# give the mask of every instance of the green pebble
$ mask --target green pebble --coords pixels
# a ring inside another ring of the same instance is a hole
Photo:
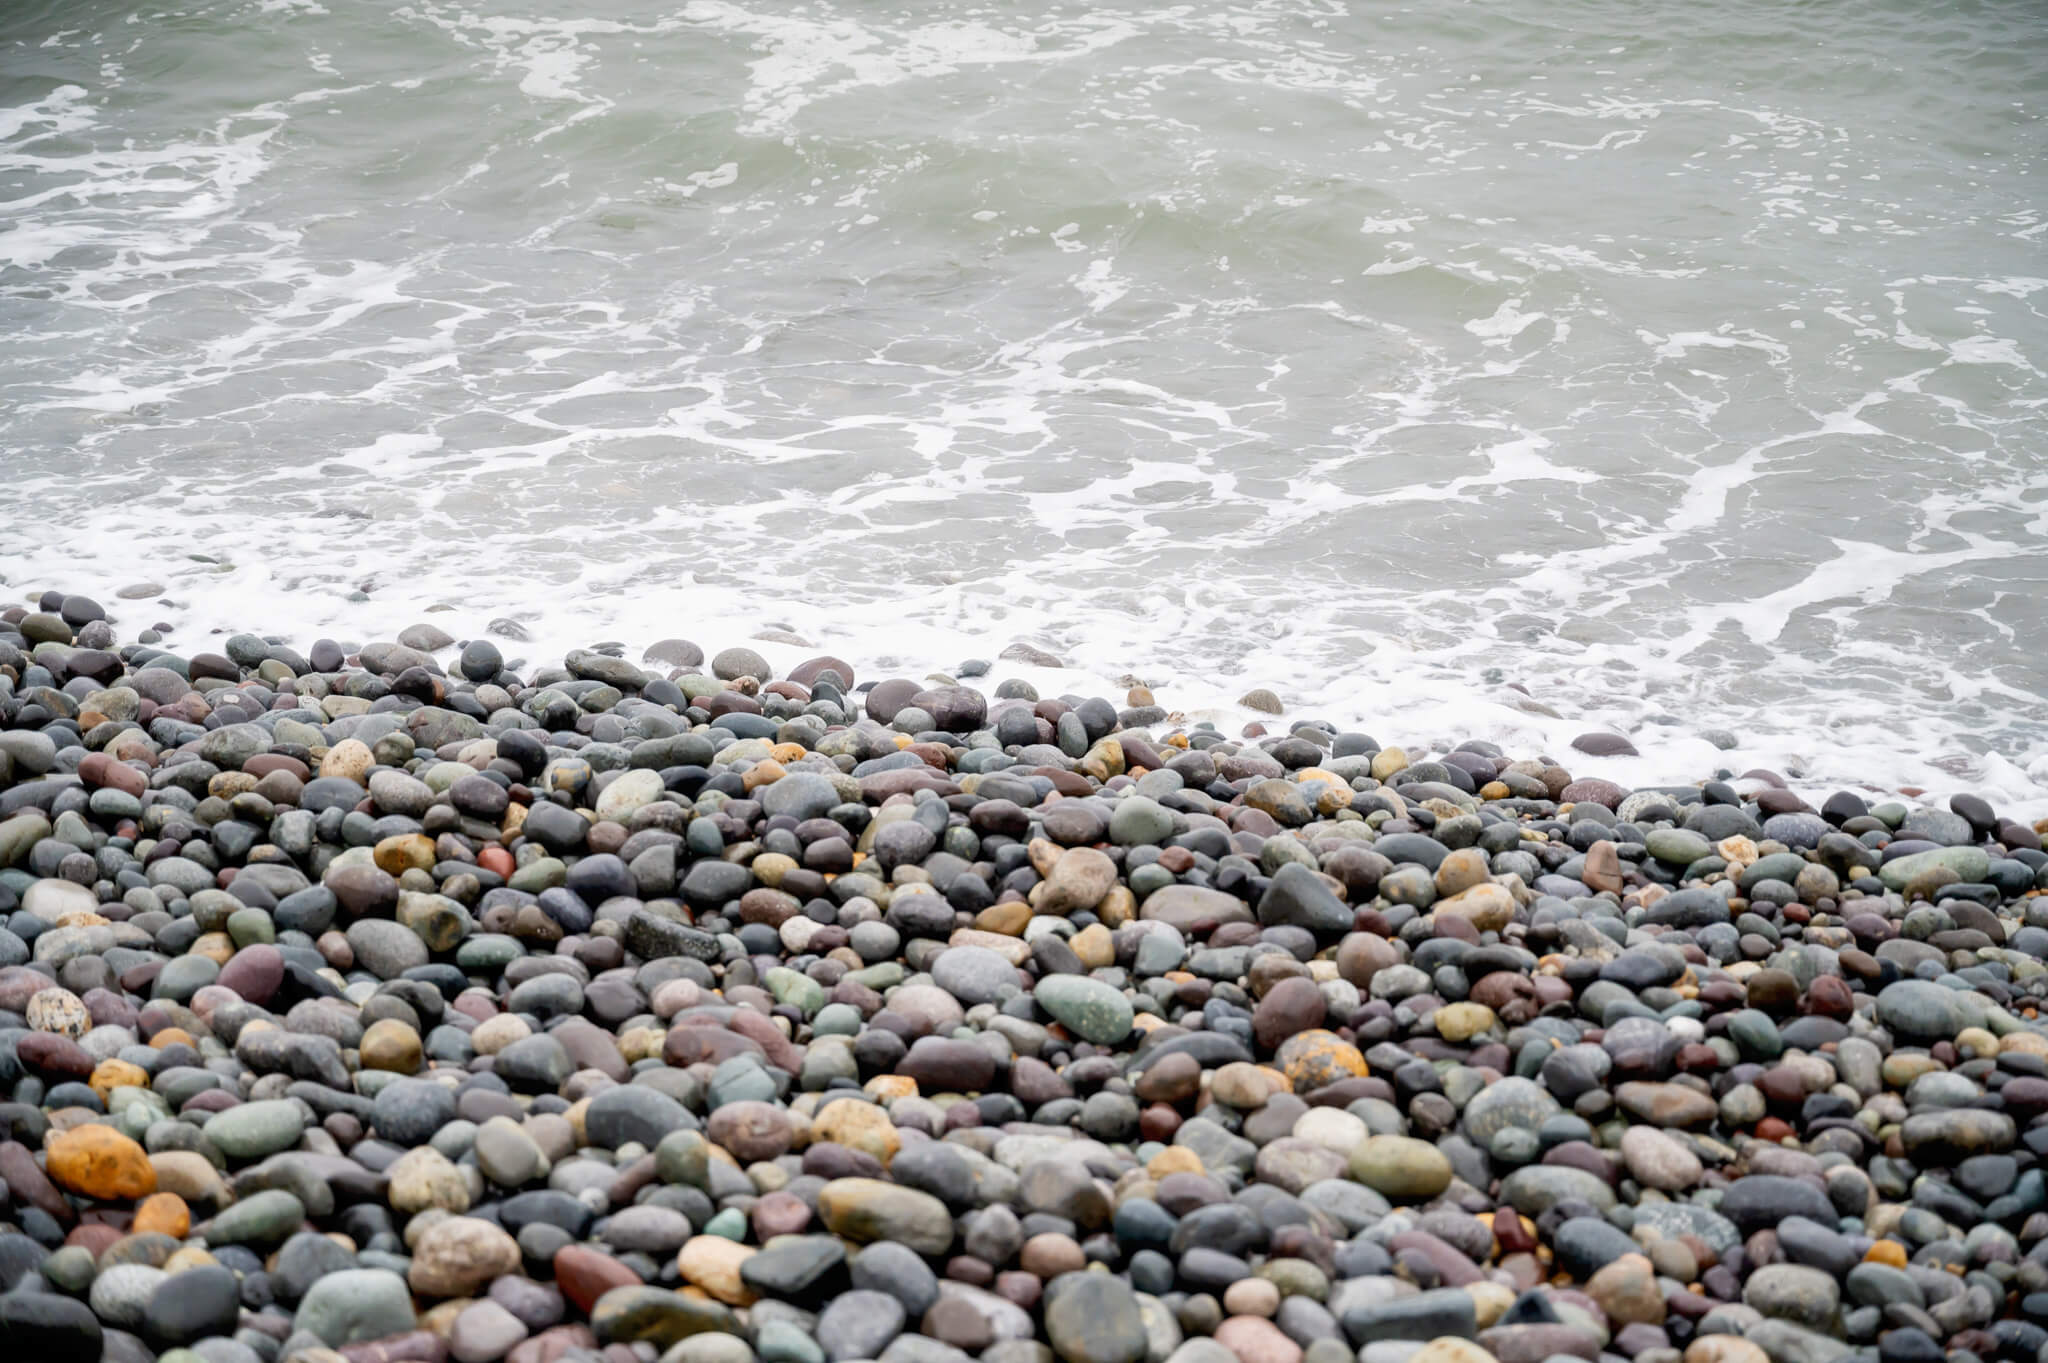
[[[256,1193],[231,1205],[206,1225],[204,1234],[209,1244],[239,1244],[274,1245],[281,1242],[305,1221],[305,1208],[298,1198],[289,1193],[274,1189]]]
[[[770,1320],[759,1327],[756,1340],[756,1352],[763,1363],[825,1363],[825,1352],[808,1334],[792,1323],[780,1320]]]
[[[1675,866],[1688,866],[1712,855],[1712,846],[1704,836],[1690,830],[1674,828],[1661,828],[1650,831],[1645,838],[1645,846],[1650,855],[1659,861]]]
[[[655,1150],[656,1174],[665,1184],[707,1187],[709,1180],[709,1146],[707,1140],[698,1132],[674,1131],[662,1137]]]
[[[510,887],[523,892],[537,894],[547,889],[554,888],[566,883],[566,866],[559,858],[541,857],[516,869],[508,882]]]
[[[1134,1013],[1129,1002],[1118,989],[1102,981],[1079,975],[1050,975],[1037,982],[1033,996],[1038,1007],[1057,1019],[1076,1035],[1095,1044],[1114,1045],[1130,1034]]]
[[[825,1004],[825,991],[820,982],[787,967],[775,967],[767,971],[762,982],[779,1003],[798,1008],[808,1020]]]
[[[96,1264],[92,1252],[84,1246],[72,1245],[58,1249],[44,1260],[39,1271],[47,1281],[61,1291],[77,1295],[87,1291],[96,1274]]]
[[[1878,877],[1887,888],[1896,891],[1904,891],[1909,883],[1925,873],[1941,869],[1953,872],[1957,880],[1966,883],[1980,883],[1989,872],[1990,858],[1982,847],[1947,847],[1904,856],[1884,864],[1879,870]]]
[[[353,1076],[355,1088],[363,1097],[374,1098],[382,1088],[407,1076],[391,1071],[369,1070],[360,1070]]]
[[[1765,1013],[1755,1009],[1743,1009],[1730,1016],[1728,1032],[1745,1056],[1751,1056],[1764,1060],[1774,1060],[1782,1053],[1784,1044],[1775,1023]]]
[[[856,1036],[862,1031],[862,1021],[859,1011],[851,1005],[842,1003],[831,1003],[822,1008],[812,1020],[813,1036],[838,1035]]]
[[[1127,877],[1127,883],[1134,897],[1141,901],[1151,894],[1175,882],[1174,874],[1156,863],[1148,863],[1132,870]]]
[[[846,977],[878,992],[884,992],[900,984],[906,976],[905,968],[901,962],[885,961],[851,973]]]
[[[497,974],[513,961],[521,958],[525,953],[524,947],[516,938],[502,934],[479,934],[464,940],[456,953],[456,964],[466,972]]]
[[[249,908],[235,912],[227,919],[227,931],[238,948],[259,944],[273,944],[276,939],[275,925],[269,915],[260,909]]]

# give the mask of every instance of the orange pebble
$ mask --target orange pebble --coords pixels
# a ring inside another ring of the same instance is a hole
[[[173,1193],[161,1192],[147,1197],[137,1206],[131,1228],[132,1232],[156,1231],[182,1241],[190,1229],[191,1220],[189,1208],[182,1198]]]
[[[189,1033],[179,1027],[167,1027],[152,1036],[149,1043],[153,1048],[161,1049],[174,1044],[182,1044],[196,1048],[196,1043]]]
[[[1898,1240],[1882,1239],[1875,1242],[1864,1256],[1865,1261],[1884,1265],[1903,1270],[1907,1265],[1907,1255],[1904,1247]]]
[[[149,1074],[136,1065],[111,1057],[100,1062],[93,1070],[88,1080],[89,1085],[105,1104],[109,1100],[114,1088],[123,1086],[145,1088],[149,1086]]]
[[[68,1191],[101,1201],[141,1199],[156,1191],[156,1174],[142,1146],[109,1126],[88,1124],[61,1131],[53,1130],[45,1137],[46,1172],[51,1182]]]
[[[743,785],[749,792],[779,780],[786,774],[784,767],[776,761],[771,759],[758,762],[742,774]]]

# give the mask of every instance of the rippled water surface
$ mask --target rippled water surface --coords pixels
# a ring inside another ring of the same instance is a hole
[[[553,0],[194,0],[178,5],[17,0],[0,9],[0,564],[7,592],[162,583],[165,603],[122,602],[124,625],[165,619],[188,645],[214,627],[385,636],[433,606],[458,636],[510,614],[547,647],[684,634],[715,647],[773,627],[876,668],[930,668],[1029,639],[1093,680],[1140,674],[1183,710],[1222,705],[1253,684],[1396,742],[1475,734],[1553,746],[1591,726],[1633,733],[1648,776],[1770,761],[1826,778],[1965,783],[2048,805],[2048,172],[2048,25],[2037,2],[1549,0],[1512,4],[1251,0],[1199,4]]]

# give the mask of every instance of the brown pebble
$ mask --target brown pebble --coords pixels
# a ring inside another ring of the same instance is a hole
[[[1585,854],[1580,879],[1588,887],[1596,892],[1620,893],[1624,887],[1623,869],[1616,844],[1610,840],[1602,839],[1594,842]]]
[[[1017,1270],[1011,1270],[998,1274],[994,1289],[997,1295],[1027,1310],[1035,1307],[1043,1291],[1043,1283],[1031,1274]]]
[[[1139,1122],[1141,1139],[1169,1143],[1177,1133],[1182,1121],[1180,1114],[1171,1107],[1161,1104],[1152,1104],[1141,1111]]]
[[[354,953],[345,936],[341,932],[329,931],[316,940],[315,946],[325,961],[337,970],[348,970],[354,966]]]
[[[979,1287],[987,1287],[994,1281],[995,1269],[985,1261],[969,1255],[958,1255],[948,1260],[944,1273],[948,1279]]]
[[[1019,1267],[1047,1282],[1065,1272],[1078,1271],[1086,1266],[1086,1258],[1079,1244],[1066,1234],[1043,1233],[1026,1240],[1019,1253]]]
[[[1196,1093],[1200,1087],[1202,1067],[1191,1055],[1181,1052],[1164,1056],[1147,1068],[1134,1085],[1133,1092],[1142,1101],[1156,1103],[1171,1103],[1183,1101]]]
[[[1854,996],[1846,981],[1837,976],[1823,975],[1815,978],[1800,1001],[1800,1013],[1846,1020],[1854,1013]]]
[[[88,1249],[96,1258],[124,1237],[122,1232],[115,1227],[103,1224],[80,1224],[68,1233],[65,1240],[65,1245],[79,1245]]]
[[[1796,978],[1786,971],[1772,968],[1756,971],[1747,982],[1745,1002],[1748,1006],[1778,1017],[1790,1012],[1797,1002],[1800,992]]]
[[[784,1191],[777,1191],[765,1195],[756,1202],[751,1210],[750,1219],[758,1241],[764,1243],[775,1235],[802,1233],[810,1224],[812,1212],[808,1204],[794,1194]]]

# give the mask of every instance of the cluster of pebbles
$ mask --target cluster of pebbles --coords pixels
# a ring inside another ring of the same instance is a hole
[[[1179,723],[1151,698],[1044,697],[973,662],[953,676],[865,681],[828,656],[778,675],[757,652],[663,641],[634,664],[606,645],[536,668],[424,625],[362,646],[235,636],[183,655],[151,629],[124,646],[98,603],[53,593],[0,619],[0,1336],[22,1363],[490,1363],[1563,1363],[2048,1361],[2047,863],[2038,832],[1965,795],[1938,806],[1836,794],[1815,809],[1768,771],[1639,791],[1476,741],[1429,755],[1307,719],[1233,735]]]

